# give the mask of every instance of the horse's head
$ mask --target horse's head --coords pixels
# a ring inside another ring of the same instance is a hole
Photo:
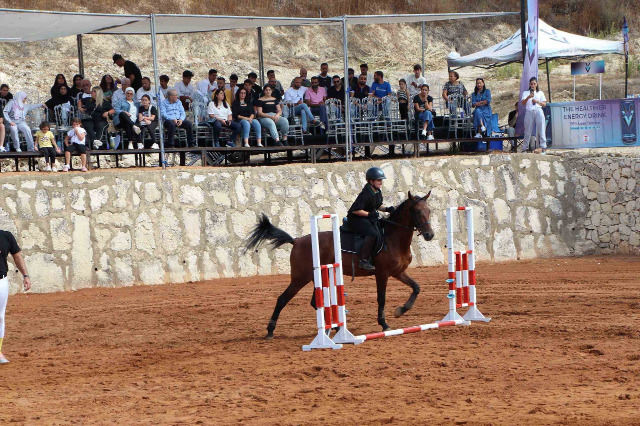
[[[409,191],[408,193],[411,216],[414,228],[417,229],[419,234],[427,241],[432,240],[435,235],[431,226],[430,219],[430,213],[431,213],[426,200],[430,197],[431,190],[425,197],[414,197]]]

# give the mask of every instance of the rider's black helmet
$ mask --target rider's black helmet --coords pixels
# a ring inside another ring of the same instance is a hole
[[[366,175],[366,181],[381,179],[386,179],[386,177],[383,171],[378,167],[372,167],[367,170]]]

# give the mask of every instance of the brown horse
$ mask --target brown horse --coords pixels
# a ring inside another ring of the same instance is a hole
[[[430,211],[426,202],[431,192],[424,197],[413,197],[409,191],[408,198],[386,219],[380,219],[385,236],[385,249],[375,257],[375,271],[368,271],[355,266],[355,271],[352,271],[352,265],[358,265],[358,257],[349,253],[342,253],[344,275],[368,276],[375,275],[377,285],[378,323],[384,331],[390,329],[385,319],[385,302],[388,277],[393,277],[412,288],[412,292],[407,302],[395,310],[395,316],[399,317],[412,308],[420,290],[419,285],[405,272],[412,259],[410,247],[415,229],[428,242],[435,236],[430,224]],[[313,279],[313,268],[310,234],[296,239],[272,224],[264,213],[260,221],[251,232],[246,245],[247,250],[256,248],[264,241],[268,241],[274,249],[288,243],[294,244],[290,255],[291,275],[291,283],[279,297],[272,316],[267,328],[268,332],[266,338],[271,339],[281,311],[298,292]],[[321,264],[334,263],[334,255],[333,236],[331,232],[320,232],[319,237],[320,259]],[[316,305],[312,298],[312,307]]]

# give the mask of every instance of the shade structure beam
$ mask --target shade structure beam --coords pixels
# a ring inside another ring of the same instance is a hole
[[[152,49],[153,65],[154,81],[156,93],[158,121],[159,137],[161,156],[161,165],[164,170],[166,167],[165,150],[164,139],[163,122],[160,105],[161,101],[158,67],[157,50],[157,40],[155,24],[155,14],[150,14],[150,26]]]

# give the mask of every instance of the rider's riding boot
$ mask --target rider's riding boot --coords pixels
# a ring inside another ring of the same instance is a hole
[[[375,270],[375,268],[371,262],[371,256],[376,242],[376,238],[368,236],[365,239],[361,254],[361,258],[359,261],[358,266],[363,269],[371,271]]]

